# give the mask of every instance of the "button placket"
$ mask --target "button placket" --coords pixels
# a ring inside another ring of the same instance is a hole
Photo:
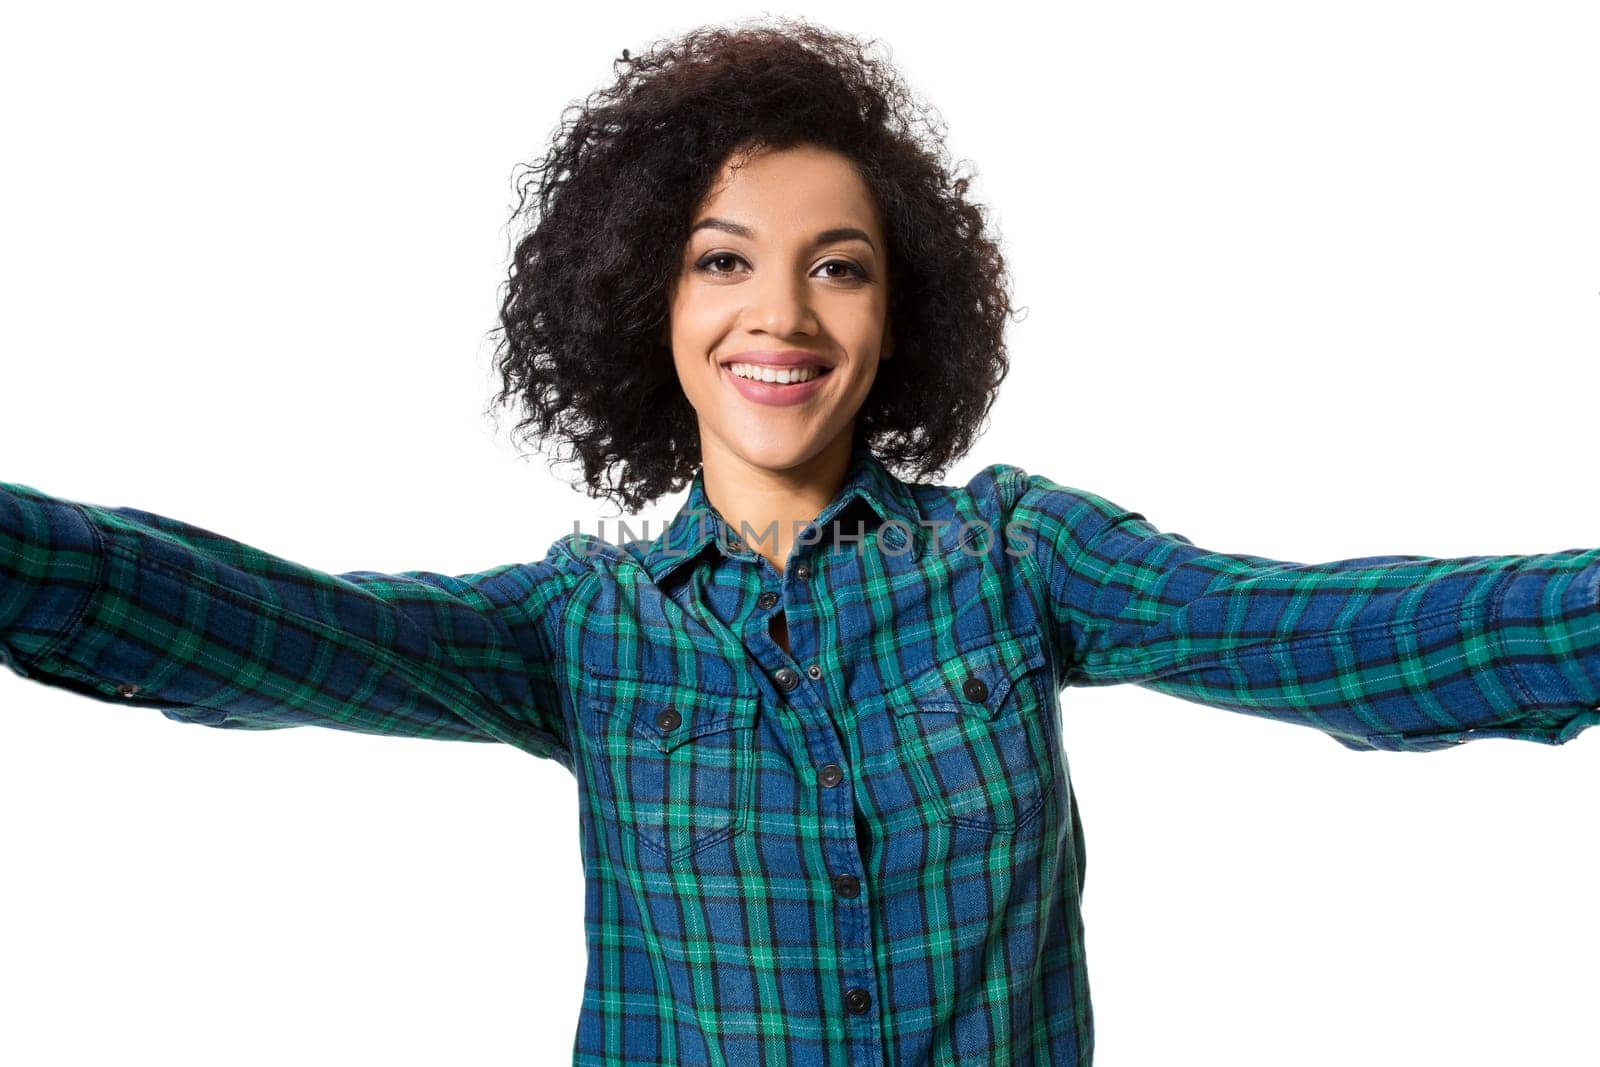
[[[837,896],[843,899],[854,899],[860,895],[860,879],[852,873],[842,873],[831,878],[831,884]],[[862,987],[853,987],[846,991],[846,1007],[853,1014],[862,1014],[871,1009],[871,997]],[[818,768],[817,781],[824,788],[834,788],[844,781],[844,772],[837,764],[829,763]],[[801,677],[786,666],[776,673],[775,678],[780,687],[787,691],[798,685]],[[802,559],[793,565],[791,572],[796,582],[803,582],[811,576],[811,565]],[[769,607],[778,600],[777,595],[768,591],[759,596],[757,602],[760,607]],[[811,663],[805,669],[806,676],[814,681],[822,677],[822,668],[818,663]]]

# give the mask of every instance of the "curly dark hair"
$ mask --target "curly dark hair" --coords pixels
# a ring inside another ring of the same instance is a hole
[[[694,212],[729,159],[755,149],[814,145],[850,158],[876,200],[888,243],[888,315],[896,358],[880,363],[875,382],[856,417],[855,437],[904,478],[923,480],[939,473],[969,449],[1009,368],[1003,331],[1011,310],[1009,279],[998,241],[985,230],[985,211],[965,198],[970,179],[947,168],[943,119],[912,96],[889,65],[869,55],[873,44],[789,17],[765,23],[699,27],[642,55],[621,54],[614,83],[566,109],[546,156],[512,181],[520,195],[512,223],[526,212],[532,224],[516,242],[501,304],[494,366],[503,383],[489,409],[520,400],[526,411],[515,432],[524,440],[565,442],[580,460],[590,496],[608,496],[629,512],[687,484],[701,463],[698,422],[679,384],[667,337],[671,291]]]

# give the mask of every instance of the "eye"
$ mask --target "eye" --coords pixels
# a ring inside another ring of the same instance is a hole
[[[714,264],[725,263],[742,263],[748,265],[744,258],[736,254],[725,252],[714,252],[700,258],[695,264],[695,270],[714,275],[730,274],[734,271],[714,268]],[[845,272],[828,275],[832,280],[842,280],[850,278],[866,280],[868,275],[861,267],[847,260],[833,259],[820,265],[819,270],[835,267],[843,268]]]
[[[834,266],[845,268],[847,274],[831,276],[835,278],[855,277],[863,280],[867,277],[865,271],[856,264],[843,260],[830,260],[823,264],[821,269]]]
[[[718,252],[702,257],[695,265],[696,269],[714,274],[730,273],[727,271],[710,269],[710,264],[722,261],[738,261],[743,262],[742,258],[734,254],[723,252]]]

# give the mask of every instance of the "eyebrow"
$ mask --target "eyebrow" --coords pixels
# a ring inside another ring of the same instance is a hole
[[[876,252],[877,248],[869,235],[858,227],[837,227],[821,231],[813,240],[812,247],[847,240],[858,240],[864,242]],[[707,228],[721,230],[748,239],[755,239],[755,233],[750,227],[719,217],[707,217],[696,223],[690,230],[690,235]]]

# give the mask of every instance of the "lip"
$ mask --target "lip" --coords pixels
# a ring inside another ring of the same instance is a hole
[[[826,370],[831,368],[831,364],[822,357],[804,350],[789,349],[787,350],[754,350],[734,355],[720,361],[721,366],[726,367],[732,363],[748,363],[780,369],[790,369],[802,367],[816,367]]]
[[[755,403],[771,406],[792,406],[807,401],[820,390],[828,375],[823,373],[805,383],[790,385],[754,381],[734,375],[726,362],[720,369],[721,376],[738,392],[745,398]],[[805,364],[766,364],[774,366],[797,366]],[[728,362],[755,362],[739,358]]]

